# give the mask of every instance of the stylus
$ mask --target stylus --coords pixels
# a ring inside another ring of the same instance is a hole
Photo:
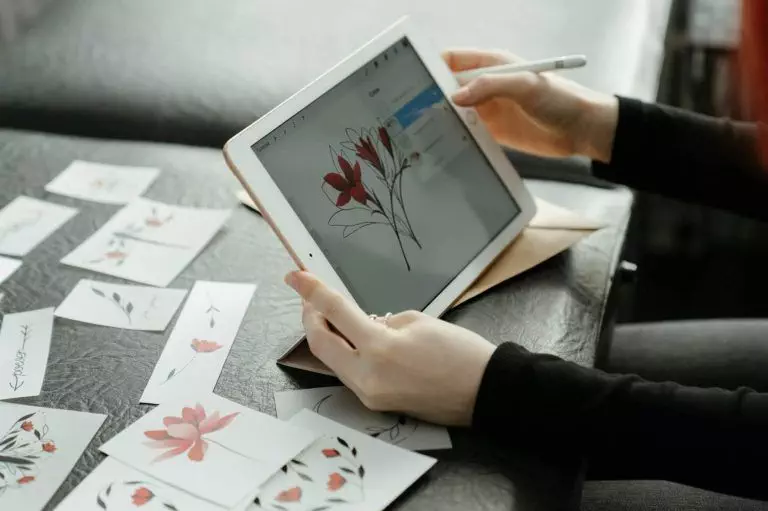
[[[587,64],[587,58],[583,55],[572,55],[517,64],[507,64],[480,68],[459,72],[454,75],[459,81],[467,81],[483,74],[515,73],[527,71],[537,73],[565,69],[572,69],[582,67]]]

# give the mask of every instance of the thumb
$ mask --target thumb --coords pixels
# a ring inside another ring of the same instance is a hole
[[[513,100],[520,101],[539,84],[541,77],[531,72],[507,74],[490,74],[482,75],[469,82],[456,91],[451,98],[457,106],[474,106],[499,96],[506,97]]]

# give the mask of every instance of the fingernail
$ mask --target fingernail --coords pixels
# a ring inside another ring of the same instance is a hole
[[[289,286],[295,290],[297,290],[298,285],[297,272],[294,271],[287,274],[284,279],[284,282]]]
[[[469,87],[465,86],[459,89],[453,94],[452,98],[454,102],[463,102],[469,100],[470,94]]]

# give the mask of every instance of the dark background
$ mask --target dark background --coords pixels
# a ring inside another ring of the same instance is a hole
[[[673,319],[731,317],[768,317],[768,270],[768,225],[718,210],[687,204],[648,194],[638,194],[625,258],[639,265],[635,283],[620,299],[619,322],[650,321]],[[717,34],[727,24],[726,13],[700,12],[710,4],[729,4],[720,0],[709,1],[677,0],[674,5],[666,42],[666,54],[658,101],[711,115],[745,119],[749,118],[738,98],[737,55],[733,45],[724,43]]]

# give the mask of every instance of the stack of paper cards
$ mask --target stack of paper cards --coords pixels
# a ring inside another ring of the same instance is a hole
[[[105,419],[104,415],[27,406],[14,404],[0,403],[0,482],[0,509],[34,511],[42,509],[68,475]]]
[[[20,260],[0,256],[0,285],[11,276],[22,264]]]
[[[358,511],[381,511],[434,465],[435,459],[388,444],[322,417],[308,410],[303,410],[292,418],[287,424],[309,430],[321,436],[311,446],[286,465],[262,487],[249,510],[312,510],[351,509]]]
[[[186,295],[187,291],[183,289],[167,289],[142,286],[122,285],[82,279],[55,311],[55,316],[88,323],[118,328],[152,331],[164,331]]]
[[[151,477],[213,504],[229,509],[239,504],[290,460],[296,456],[316,439],[316,435],[300,427],[288,424],[215,395],[211,394],[193,400],[161,404],[101,447],[103,452]]]
[[[0,211],[0,253],[13,256],[24,256],[59,228],[78,212],[75,209],[32,198],[20,195]]]
[[[158,361],[141,398],[141,402],[157,404],[213,391],[256,288],[256,285],[197,281],[194,286],[162,354]]]
[[[404,415],[374,412],[366,408],[352,392],[345,387],[326,387],[321,388],[279,392],[274,393],[278,419],[288,420],[303,409],[308,409],[379,440],[411,450],[429,450],[448,449],[452,447],[450,436],[446,428],[417,420]]]
[[[45,187],[46,191],[75,198],[109,204],[125,204],[142,195],[157,178],[160,170],[153,168],[118,166],[75,160]]]
[[[173,206],[145,199],[136,199],[113,216],[105,225],[61,261],[65,264],[156,286],[166,286],[191,262],[226,222],[231,212],[227,210],[201,209]]]
[[[5,399],[40,395],[46,371],[53,326],[53,307],[26,312],[5,315],[0,328],[0,399]]]

